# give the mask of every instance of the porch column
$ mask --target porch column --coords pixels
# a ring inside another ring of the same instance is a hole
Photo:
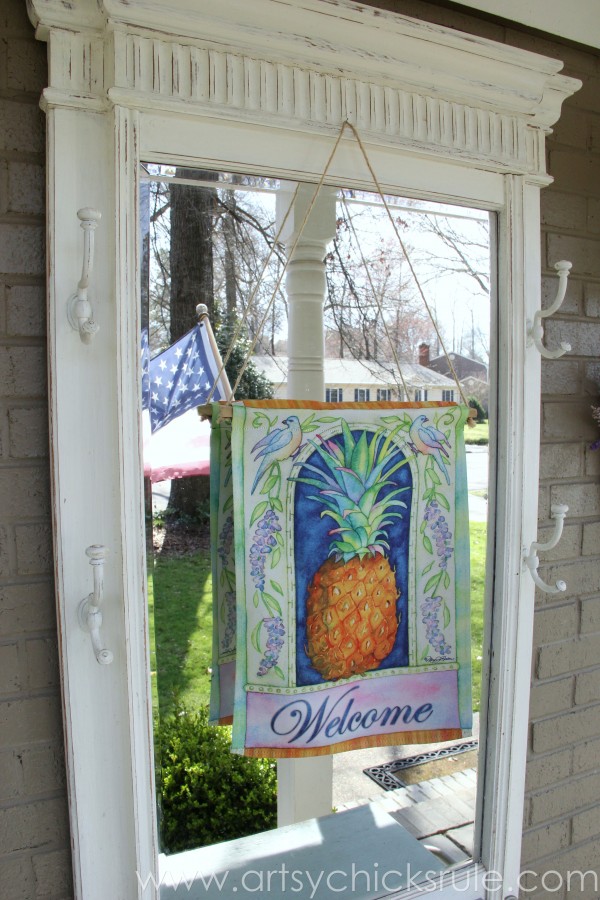
[[[288,366],[287,395],[289,399],[324,400],[324,343],[323,310],[326,287],[324,259],[327,245],[335,236],[336,216],[336,192],[334,188],[322,187],[291,256],[292,249],[312,200],[315,188],[311,185],[301,185],[281,235],[288,257],[286,288],[288,300]],[[332,756],[279,760],[278,765],[278,822],[280,826],[332,813]],[[277,195],[277,228],[285,216],[293,196],[296,185],[284,183]]]

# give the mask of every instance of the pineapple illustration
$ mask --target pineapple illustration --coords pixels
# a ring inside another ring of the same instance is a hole
[[[320,442],[310,441],[324,464],[324,469],[305,461],[300,477],[293,479],[319,488],[318,494],[309,496],[323,507],[321,515],[331,517],[336,525],[329,533],[332,538],[327,559],[313,576],[308,588],[306,607],[307,656],[318,673],[327,681],[345,678],[378,668],[393,648],[398,627],[397,601],[399,596],[395,574],[386,555],[389,549],[387,528],[403,514],[397,510],[407,505],[397,497],[408,488],[395,488],[382,496],[383,490],[395,484],[391,477],[407,460],[390,451],[393,433],[386,436],[383,427],[368,436],[364,429],[356,441],[346,422],[342,422],[342,434],[339,441],[318,437]]]

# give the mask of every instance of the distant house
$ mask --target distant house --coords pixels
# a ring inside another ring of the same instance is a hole
[[[469,376],[461,380],[461,385],[466,397],[475,397],[481,404],[487,415],[489,405],[489,386],[488,382],[473,376]]]
[[[425,401],[453,401],[458,398],[456,383],[451,379],[421,365],[402,362],[402,374],[408,390],[408,398],[406,398],[401,378],[393,364],[388,365],[368,360],[326,358],[324,362],[326,397],[326,402],[361,402],[394,400]],[[284,357],[255,356],[252,361],[260,372],[266,376],[274,387],[275,397],[286,398],[288,358]]]
[[[430,348],[428,344],[422,342],[419,346],[419,365],[429,368],[443,375],[453,377],[449,361],[450,360],[458,378],[461,382],[467,377],[472,376],[484,382],[488,381],[487,367],[482,363],[469,357],[455,353],[451,353],[430,359]]]

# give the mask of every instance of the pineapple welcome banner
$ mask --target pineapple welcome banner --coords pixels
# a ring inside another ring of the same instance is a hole
[[[236,596],[233,487],[232,474],[231,420],[220,418],[219,403],[213,403],[212,410],[210,485],[212,587],[213,606],[212,667],[209,718],[210,724],[230,724],[233,718],[236,642]]]
[[[463,429],[469,410],[450,404],[334,404],[288,401],[249,401],[234,405],[232,438],[237,599],[236,674],[232,749],[245,755],[284,757],[317,755],[368,746],[448,740],[463,736],[472,726],[470,653],[468,512]]]

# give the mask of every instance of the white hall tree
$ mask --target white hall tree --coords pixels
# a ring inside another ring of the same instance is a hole
[[[345,2],[253,0],[253,4],[208,0],[200,6],[177,0],[65,4],[30,0],[29,8],[41,23],[38,35],[49,40],[48,141],[49,225],[49,339],[55,535],[59,641],[76,895],[88,899],[142,896],[135,873],[159,875],[152,778],[151,703],[147,654],[140,433],[139,312],[130,301],[139,290],[138,172],[141,161],[169,160],[175,164],[316,182],[346,115],[368,136],[370,157],[386,192],[458,202],[498,214],[498,342],[503,348],[498,375],[498,462],[490,601],[493,605],[488,699],[475,859],[463,869],[465,879],[491,869],[503,873],[506,895],[515,895],[523,817],[528,685],[531,669],[534,588],[522,561],[522,548],[537,538],[540,359],[525,343],[526,322],[539,306],[539,195],[547,181],[543,140],[560,115],[561,102],[580,86],[547,58],[437,26]],[[91,353],[65,325],[64,305],[79,277],[77,210],[85,206],[103,207],[103,238],[97,242],[95,281],[101,327]],[[100,540],[115,549],[106,576],[105,636],[115,662],[101,671],[73,614],[73,603],[89,591],[89,567],[84,548]],[[336,184],[369,190],[358,171],[359,159],[348,144],[330,173]],[[463,895],[448,882],[436,895],[481,897],[480,884]],[[111,865],[98,865],[98,847]]]

